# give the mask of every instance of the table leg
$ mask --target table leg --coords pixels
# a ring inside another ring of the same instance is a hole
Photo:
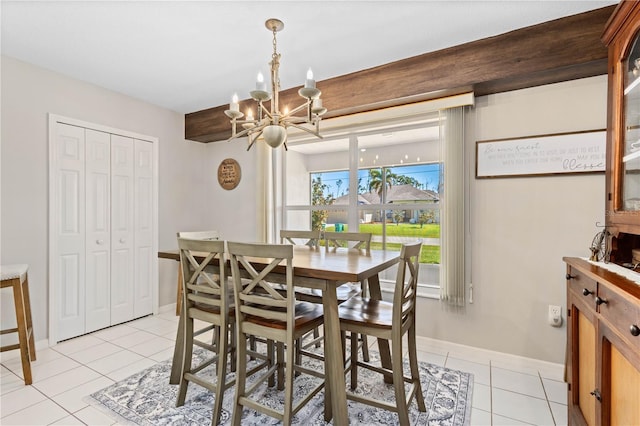
[[[174,348],[174,352],[171,369],[170,379],[169,384],[179,384],[181,379],[182,367],[183,362],[184,346],[184,316],[180,314],[175,344]]]
[[[342,351],[340,333],[340,326],[338,314],[338,306],[336,292],[337,283],[329,282],[323,294],[323,301],[325,328],[324,350],[325,360],[325,378],[331,401],[331,411],[334,425],[347,425],[348,421],[347,404],[344,371],[344,356]]]
[[[388,340],[379,338],[377,339],[380,356],[382,368],[392,369],[389,344]],[[377,300],[382,300],[382,295],[380,287],[379,277],[377,274],[368,278],[368,285],[371,298]],[[384,383],[393,383],[393,380],[391,376],[384,375]]]

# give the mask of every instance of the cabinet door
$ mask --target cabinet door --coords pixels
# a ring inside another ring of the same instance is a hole
[[[110,261],[111,257],[110,210],[110,134],[86,128],[85,158],[86,190],[86,291],[85,299],[86,305],[85,334],[111,325],[110,318]]]
[[[112,254],[111,269],[111,324],[118,324],[134,318],[133,302],[134,298],[134,146],[133,139],[111,134],[111,192],[112,196],[111,217],[112,231],[111,236]]]
[[[154,211],[153,202],[154,198],[153,175],[153,146],[151,142],[140,140],[134,140],[135,167],[134,171],[135,179],[135,198],[134,202],[135,218],[135,263],[134,316],[139,317],[152,313],[153,301],[152,269],[154,252],[153,247],[153,229]]]
[[[568,330],[570,360],[569,364],[571,369],[570,374],[570,416],[574,417],[570,423],[585,423],[589,425],[597,425],[597,401],[592,392],[597,389],[596,374],[597,334],[594,299],[597,288],[596,282],[587,278],[580,274],[574,274],[573,280],[569,281],[568,301],[570,312],[570,320]]]
[[[56,339],[58,341],[84,334],[85,320],[85,174],[84,168],[85,154],[85,129],[57,122],[54,144],[55,166],[55,195],[52,199],[52,215],[55,219],[52,225],[52,234],[57,246],[52,263],[52,269],[55,281],[58,285],[54,293],[57,328]]]
[[[601,418],[602,424],[619,425],[640,425],[640,357],[638,337],[629,334],[628,325],[624,331],[614,325],[609,326],[602,324],[600,328],[600,339],[602,343],[602,354],[601,379],[603,391],[602,412]]]

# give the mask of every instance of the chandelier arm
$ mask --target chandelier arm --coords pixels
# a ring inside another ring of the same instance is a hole
[[[254,127],[241,131],[241,132],[231,136],[227,141],[227,142],[253,133],[258,131],[262,131],[262,129],[267,125],[262,125],[254,126]]]
[[[315,136],[321,139],[323,139],[323,136],[320,135],[319,132],[299,125],[298,124],[289,122],[288,125],[289,126],[294,127],[298,129],[302,130]]]
[[[310,101],[306,101],[306,102],[297,107],[289,112],[289,113],[284,116],[287,117],[291,116],[304,108],[308,107],[311,103]]]
[[[250,142],[247,148],[247,151],[251,150],[250,149],[260,136],[262,135],[263,131],[264,130],[260,130],[251,140],[250,138]]]

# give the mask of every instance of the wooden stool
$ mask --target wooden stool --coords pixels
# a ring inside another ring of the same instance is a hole
[[[16,317],[17,327],[15,328],[0,330],[0,334],[18,333],[19,343],[0,347],[0,352],[16,349],[20,349],[21,358],[25,385],[32,385],[32,375],[30,362],[36,360],[36,355],[32,324],[27,271],[29,266],[25,264],[18,264],[14,265],[0,265],[0,272],[1,288],[12,287],[13,291]]]

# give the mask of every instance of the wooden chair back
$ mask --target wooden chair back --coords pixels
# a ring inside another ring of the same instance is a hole
[[[403,244],[401,251],[398,267],[395,286],[393,305],[392,322],[394,328],[397,327],[402,331],[407,323],[415,320],[415,313],[420,254],[422,242],[408,244]]]
[[[195,240],[219,240],[219,233],[215,229],[210,231],[197,231],[193,232],[189,231],[178,232],[177,235],[178,238],[183,238]]]
[[[184,289],[183,294],[183,308],[189,309],[188,315],[196,318],[202,315],[209,317],[216,312],[226,317],[229,306],[229,296],[228,287],[226,283],[228,274],[225,269],[224,252],[225,252],[224,241],[209,239],[191,239],[180,237],[178,242]],[[224,320],[211,318],[211,323],[221,325],[228,321]],[[204,312],[194,316],[193,309],[200,309]],[[218,265],[214,266],[208,264],[218,258]]]
[[[310,247],[318,247],[320,238],[320,230],[313,230],[309,231],[301,230],[280,230],[280,240],[281,244],[288,243],[295,245],[306,245]]]
[[[334,249],[338,247],[348,247],[363,250],[369,255],[372,236],[372,233],[348,232],[324,232],[325,244],[326,249]]]
[[[233,277],[236,314],[236,323],[242,332],[280,341],[291,340],[291,336],[275,331],[285,329],[291,332],[294,330],[294,315],[295,295],[293,281],[293,245],[259,244],[228,242],[228,249]],[[285,275],[277,274],[282,278],[278,283],[267,280],[267,275],[283,262],[285,267]],[[251,262],[251,257],[258,257],[272,259],[270,263],[262,269],[256,270]]]

